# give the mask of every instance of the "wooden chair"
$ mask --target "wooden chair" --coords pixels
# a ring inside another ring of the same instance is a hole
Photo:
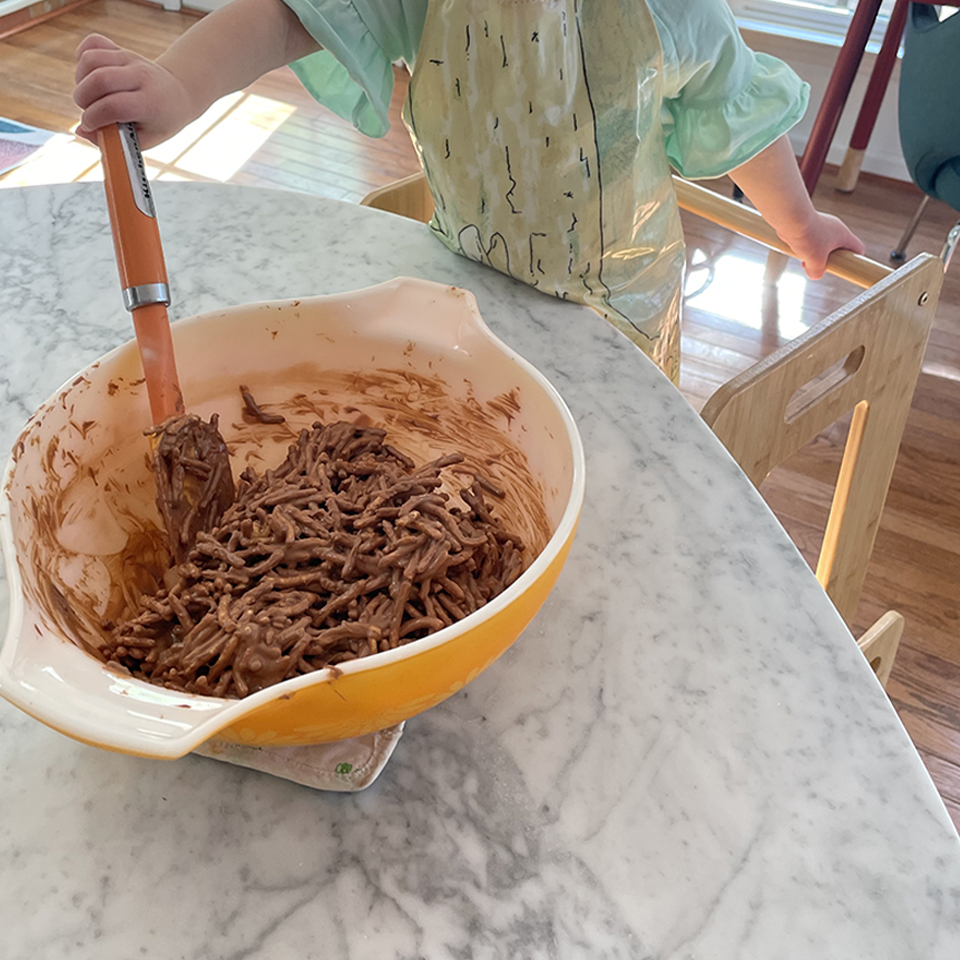
[[[361,200],[361,204],[423,222],[428,222],[432,217],[435,205],[424,174],[421,172],[390,183],[369,193]]]
[[[701,414],[757,488],[771,471],[852,409],[853,415],[816,573],[819,581],[848,624],[855,614],[944,276],[941,261],[924,253],[896,272],[867,258],[841,250],[830,258],[827,271],[868,289],[828,317],[718,389],[707,402]],[[757,212],[679,178],[674,178],[680,207],[784,253],[791,253]],[[433,202],[422,173],[373,191],[361,203],[426,222],[432,216]],[[882,684],[886,684],[903,629],[903,616],[890,610],[857,641]]]
[[[926,253],[717,390],[707,402],[701,414],[756,486],[775,468],[850,410],[853,414],[815,575],[848,623],[856,611],[932,321],[943,273],[941,261]],[[890,612],[858,641],[885,684],[903,628],[902,616]]]

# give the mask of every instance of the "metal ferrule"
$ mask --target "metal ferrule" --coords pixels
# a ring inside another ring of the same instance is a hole
[[[142,306],[161,303],[168,306],[171,302],[169,288],[166,283],[149,283],[126,288],[122,292],[124,306],[128,311],[132,311]]]

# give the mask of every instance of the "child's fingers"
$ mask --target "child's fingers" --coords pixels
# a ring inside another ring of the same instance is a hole
[[[840,219],[836,217],[830,216],[824,219],[834,228],[830,231],[829,241],[832,245],[831,250],[838,249],[846,249],[860,255],[865,253],[866,247],[862,240]]]
[[[81,125],[76,128],[75,135],[89,141],[95,145],[98,145],[97,134],[97,130],[89,130],[83,127],[81,120]]]
[[[139,91],[125,91],[111,94],[95,102],[83,112],[79,133],[84,136],[112,123],[135,122],[144,120],[147,112],[145,99]]]
[[[108,66],[96,70],[83,79],[75,88],[73,99],[78,106],[85,110],[100,100],[113,94],[129,92],[139,89],[143,81],[143,73],[134,67],[123,66],[113,67]]]
[[[826,271],[826,262],[819,258],[813,258],[802,261],[802,265],[809,279],[816,281],[822,279]]]
[[[855,235],[851,233],[848,241],[844,245],[844,247],[851,250],[858,255],[865,255],[866,251],[866,247],[863,241]]]
[[[78,46],[75,52],[75,56],[78,60],[86,51],[96,49],[120,49],[120,47],[110,39],[98,34],[91,34],[84,38]]]
[[[75,83],[79,84],[84,78],[97,69],[108,66],[123,66],[131,62],[135,58],[128,51],[120,49],[107,49],[98,48],[85,51],[78,59],[75,74]]]

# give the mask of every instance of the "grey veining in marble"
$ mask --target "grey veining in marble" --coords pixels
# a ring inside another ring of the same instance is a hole
[[[912,745],[849,634],[777,522],[699,418],[635,348],[589,311],[550,299],[447,252],[421,226],[377,212],[298,195],[207,185],[162,184],[156,191],[177,317],[236,303],[349,290],[404,274],[457,284],[473,291],[491,328],[543,371],[563,394],[579,423],[589,460],[587,497],[576,544],[557,587],[532,625],[504,657],[462,693],[411,722],[381,780],[361,795],[328,795],[196,757],[165,764],[108,754],[61,737],[0,701],[0,957],[7,958],[342,958],[346,960],[538,960],[544,958],[955,960],[960,954],[960,842]],[[29,412],[75,371],[132,334],[120,300],[102,188],[94,185],[0,191],[0,446],[7,450]]]

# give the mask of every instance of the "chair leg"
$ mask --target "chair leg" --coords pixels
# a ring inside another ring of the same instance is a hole
[[[912,238],[929,202],[929,196],[925,195],[922,199],[915,213],[907,225],[903,234],[895,249],[890,253],[890,259],[899,262],[904,261],[906,248]]]
[[[864,633],[858,642],[859,647],[875,672],[881,685],[886,688],[904,628],[904,618],[895,611],[888,611]]]
[[[940,256],[945,273],[948,268],[953,255],[960,240],[960,220],[951,228],[941,251]]]
[[[869,82],[841,169],[837,177],[836,190],[849,193],[855,189],[864,157],[889,83],[908,16],[909,0],[897,0],[888,23],[880,51],[876,58]]]
[[[764,289],[776,286],[783,275],[790,262],[790,257],[775,250],[769,250],[766,259],[763,281]]]
[[[843,43],[826,88],[800,163],[801,174],[808,192],[812,194],[817,184],[843,110],[858,70],[867,43],[881,4],[881,0],[861,0],[856,5]]]
[[[837,190],[844,193],[852,193],[856,187],[864,158],[866,149],[856,149],[852,145],[847,148],[835,185]]]

